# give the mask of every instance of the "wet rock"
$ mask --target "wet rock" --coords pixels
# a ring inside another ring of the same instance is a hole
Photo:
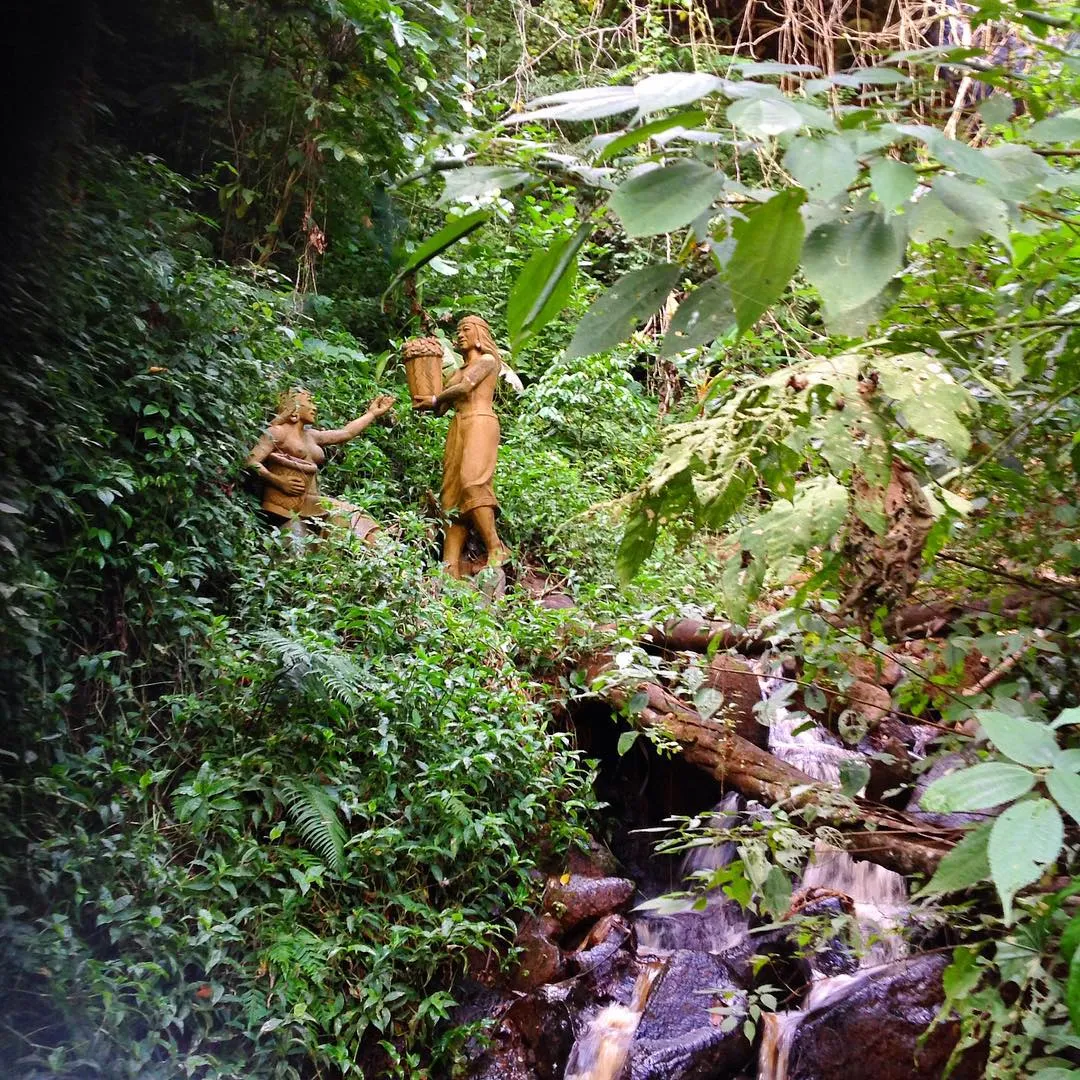
[[[634,894],[636,887],[634,882],[628,879],[613,877],[593,878],[571,873],[561,878],[549,879],[543,907],[544,913],[556,920],[563,931],[568,931],[588,920],[622,909]]]
[[[565,984],[543,986],[514,1002],[503,1016],[500,1030],[512,1041],[515,1033],[525,1050],[521,1059],[540,1080],[561,1080],[564,1066],[582,1023],[579,1011],[570,1004],[571,987]]]
[[[786,1052],[786,1071],[782,1073],[789,1080],[910,1080],[914,1077],[940,1077],[957,1041],[960,1027],[954,1021],[939,1026],[921,1046],[918,1040],[931,1023],[943,999],[941,975],[949,959],[939,954],[927,954],[865,971],[798,1020]],[[976,1050],[967,1052],[951,1076],[953,1080],[980,1080],[985,1055]]]
[[[562,952],[555,940],[561,929],[559,923],[550,917],[529,918],[522,926],[517,936],[516,945],[522,950],[512,981],[513,988],[520,991],[530,990],[560,978],[564,972],[565,966]]]
[[[614,855],[605,847],[595,841],[591,841],[588,852],[573,850],[568,854],[566,869],[570,874],[589,878],[616,877],[618,869],[618,863]]]
[[[736,976],[721,958],[708,954],[682,951],[671,955],[663,972],[651,992],[636,1031],[629,1062],[629,1073],[632,1080],[704,1080],[743,1067],[751,1056],[752,1048],[743,1035],[741,1022],[731,1031],[721,1030],[724,1016],[708,1011],[715,1007],[742,1008],[746,998]]]
[[[567,956],[567,963],[573,972],[586,972],[595,968],[632,940],[633,931],[625,919],[617,914],[611,914],[604,917],[591,927],[586,936],[574,951]]]

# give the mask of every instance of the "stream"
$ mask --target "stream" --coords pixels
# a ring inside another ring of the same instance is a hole
[[[643,901],[680,888],[697,873],[721,869],[737,857],[736,845],[722,831],[768,811],[731,792],[705,813],[719,839],[687,850],[675,868],[657,870],[659,856],[645,861],[619,856],[638,881],[610,876],[616,867],[581,867],[548,886],[552,901],[532,932],[560,956],[539,985],[523,988],[501,1012],[490,1049],[480,1056],[469,1075],[474,1080],[831,1080],[887,1080],[940,1076],[957,1036],[951,1024],[940,1024],[925,1042],[920,1041],[942,998],[940,979],[946,961],[942,952],[909,953],[910,916],[903,877],[819,842],[794,890],[791,912],[820,918],[825,927],[854,921],[854,932],[829,939],[810,955],[795,941],[798,922],[764,926],[719,890],[707,895],[700,911],[637,910]],[[769,701],[768,748],[774,755],[821,781],[838,781],[843,760],[860,754],[782,703],[781,682],[759,671],[762,701]],[[755,987],[773,985],[781,1012],[764,1010],[755,1024],[746,1025]],[[633,898],[630,912],[600,912],[595,897],[615,894],[618,881]],[[982,1070],[967,1055],[952,1074],[958,1080],[975,1080]],[[676,780],[668,783],[675,796],[687,795]]]

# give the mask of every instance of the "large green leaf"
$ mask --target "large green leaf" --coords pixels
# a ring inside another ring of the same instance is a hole
[[[442,252],[483,225],[491,215],[490,210],[479,210],[451,221],[435,234],[417,248],[391,281],[384,293],[384,298],[406,276],[425,265]]]
[[[959,417],[971,413],[971,398],[967,391],[956,382],[940,360],[921,353],[881,356],[878,361],[878,374],[882,390],[896,401],[906,423],[916,434],[944,441],[959,458],[965,456],[970,448],[971,435]]]
[[[993,710],[978,710],[976,714],[987,736],[1004,755],[1018,763],[1035,767],[1052,765],[1059,754],[1058,742],[1053,733],[1046,725]]]
[[[639,499],[634,505],[628,518],[616,557],[616,565],[620,578],[625,581],[630,581],[650,554],[655,546],[658,529],[658,512],[648,499]]]
[[[1076,1034],[1080,1035],[1080,949],[1073,952],[1066,983],[1065,999],[1071,1026]]]
[[[676,128],[690,129],[698,127],[705,123],[707,118],[703,110],[697,109],[662,118],[621,133],[604,145],[596,159],[598,164],[611,159],[654,136]]]
[[[795,131],[804,126],[804,117],[791,101],[781,98],[756,96],[735,102],[727,108],[727,117],[732,125],[754,138],[765,138]]]
[[[666,72],[649,76],[637,83],[634,88],[638,107],[644,114],[671,107],[686,105],[717,91],[723,87],[723,79],[705,72]]]
[[[598,119],[638,109],[638,100],[633,86],[601,86],[557,93],[540,98],[530,103],[528,110],[508,116],[503,123],[511,124],[544,120],[563,120],[568,121]]]
[[[918,243],[928,243],[936,239],[942,239],[955,248],[965,247],[979,240],[981,230],[947,207],[936,191],[931,191],[919,199],[905,216],[908,223],[908,232],[910,239]]]
[[[941,176],[934,182],[934,191],[948,209],[965,220],[976,229],[992,236],[1000,242],[1006,249],[1010,249],[1010,234],[1008,209],[1005,203],[997,197],[986,187],[951,176]]]
[[[579,323],[566,354],[568,358],[590,355],[608,350],[623,341],[639,325],[652,315],[662,304],[679,278],[681,271],[679,266],[668,263],[660,263],[627,273],[601,295]]]
[[[820,225],[807,237],[802,254],[802,268],[807,278],[821,294],[824,301],[826,318],[862,307],[879,294],[902,267],[903,240],[880,212],[871,210]]]
[[[1002,198],[1016,203],[1034,196],[1041,186],[1053,177],[1053,171],[1043,158],[1027,147],[1016,144],[1004,144],[986,148],[981,152],[998,166],[998,175],[988,182],[988,186]]]
[[[459,169],[447,171],[445,175],[446,180],[444,190],[438,202],[444,204],[469,198],[493,195],[501,191],[517,187],[531,179],[532,175],[524,170],[501,166],[467,166]]]
[[[1016,799],[1032,790],[1036,781],[1034,774],[1022,766],[998,762],[989,762],[962,768],[939,778],[930,784],[920,800],[920,806],[926,811],[934,813],[963,812],[981,810]]]
[[[1064,826],[1059,812],[1052,802],[1044,798],[1023,800],[1008,808],[994,823],[988,843],[988,854],[991,876],[1002,902],[1006,923],[1012,922],[1012,901],[1018,891],[1038,880],[1059,854],[1064,838]]]
[[[922,897],[957,891],[985,883],[989,879],[990,873],[987,848],[993,822],[986,822],[965,835],[941,860],[932,878],[915,896]]]
[[[1076,822],[1080,824],[1080,776],[1074,772],[1055,768],[1047,774],[1046,779],[1047,788],[1059,806],[1069,814]]]
[[[895,210],[907,202],[915,190],[918,180],[917,174],[911,165],[889,158],[878,158],[870,166],[870,179],[873,192],[887,211]]]
[[[784,157],[784,166],[801,186],[817,199],[829,201],[844,192],[856,179],[859,173],[859,163],[850,145],[838,136],[828,136],[822,139],[798,137],[791,142]]]
[[[1027,137],[1034,141],[1042,143],[1073,143],[1080,142],[1080,116],[1069,116],[1064,115],[1051,117],[1037,122],[1025,133]]]
[[[805,200],[805,192],[796,187],[779,193],[759,207],[750,211],[746,220],[736,222],[732,229],[736,244],[726,271],[739,331],[744,333],[780,297],[798,266],[803,244],[804,228],[799,208]]]
[[[682,350],[703,346],[735,328],[736,324],[734,309],[728,285],[724,278],[716,276],[703,283],[681,302],[670,324],[664,339],[661,355],[670,356]]]
[[[1000,166],[984,152],[965,143],[948,137],[939,129],[923,125],[897,125],[895,130],[917,139],[925,144],[930,151],[942,164],[972,178],[990,181],[996,181],[1000,176]]]
[[[576,274],[576,260],[578,251],[592,231],[592,223],[586,222],[573,233],[560,239],[549,247],[535,252],[522,270],[510,294],[507,304],[507,324],[511,339],[511,348],[515,350],[526,340],[562,310],[571,292]]]
[[[695,161],[683,160],[667,166],[658,167],[632,177],[621,184],[610,197],[610,206],[619,217],[628,235],[634,238],[669,232],[688,224],[706,211],[723,189],[725,180],[724,174]]]

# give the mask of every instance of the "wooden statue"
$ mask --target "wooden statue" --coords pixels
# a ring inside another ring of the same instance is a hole
[[[318,491],[317,470],[325,461],[324,447],[348,442],[390,410],[394,403],[393,397],[384,395],[373,399],[365,413],[340,429],[320,430],[312,428],[318,412],[310,394],[300,387],[280,395],[277,414],[250,454],[246,464],[263,480],[263,507],[282,528],[299,536],[328,522],[348,528],[361,539],[367,539],[378,527],[378,523],[363,515],[357,507],[343,501],[322,497]]]
[[[462,319],[458,325],[455,345],[464,362],[449,378],[444,389],[428,396],[412,396],[413,406],[419,410],[433,409],[440,415],[449,409],[454,409],[454,417],[449,428],[444,456],[441,502],[447,513],[457,511],[457,517],[448,528],[443,547],[443,564],[452,577],[461,577],[469,569],[462,552],[471,532],[477,536],[485,548],[488,566],[499,566],[509,558],[509,551],[497,536],[494,517],[498,506],[493,486],[500,435],[500,424],[493,410],[493,399],[502,363],[487,322],[474,314]]]

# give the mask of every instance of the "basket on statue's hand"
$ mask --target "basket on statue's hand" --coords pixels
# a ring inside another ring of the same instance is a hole
[[[429,398],[442,392],[442,378],[443,350],[438,338],[413,338],[405,342],[402,352],[410,394],[413,397]]]

